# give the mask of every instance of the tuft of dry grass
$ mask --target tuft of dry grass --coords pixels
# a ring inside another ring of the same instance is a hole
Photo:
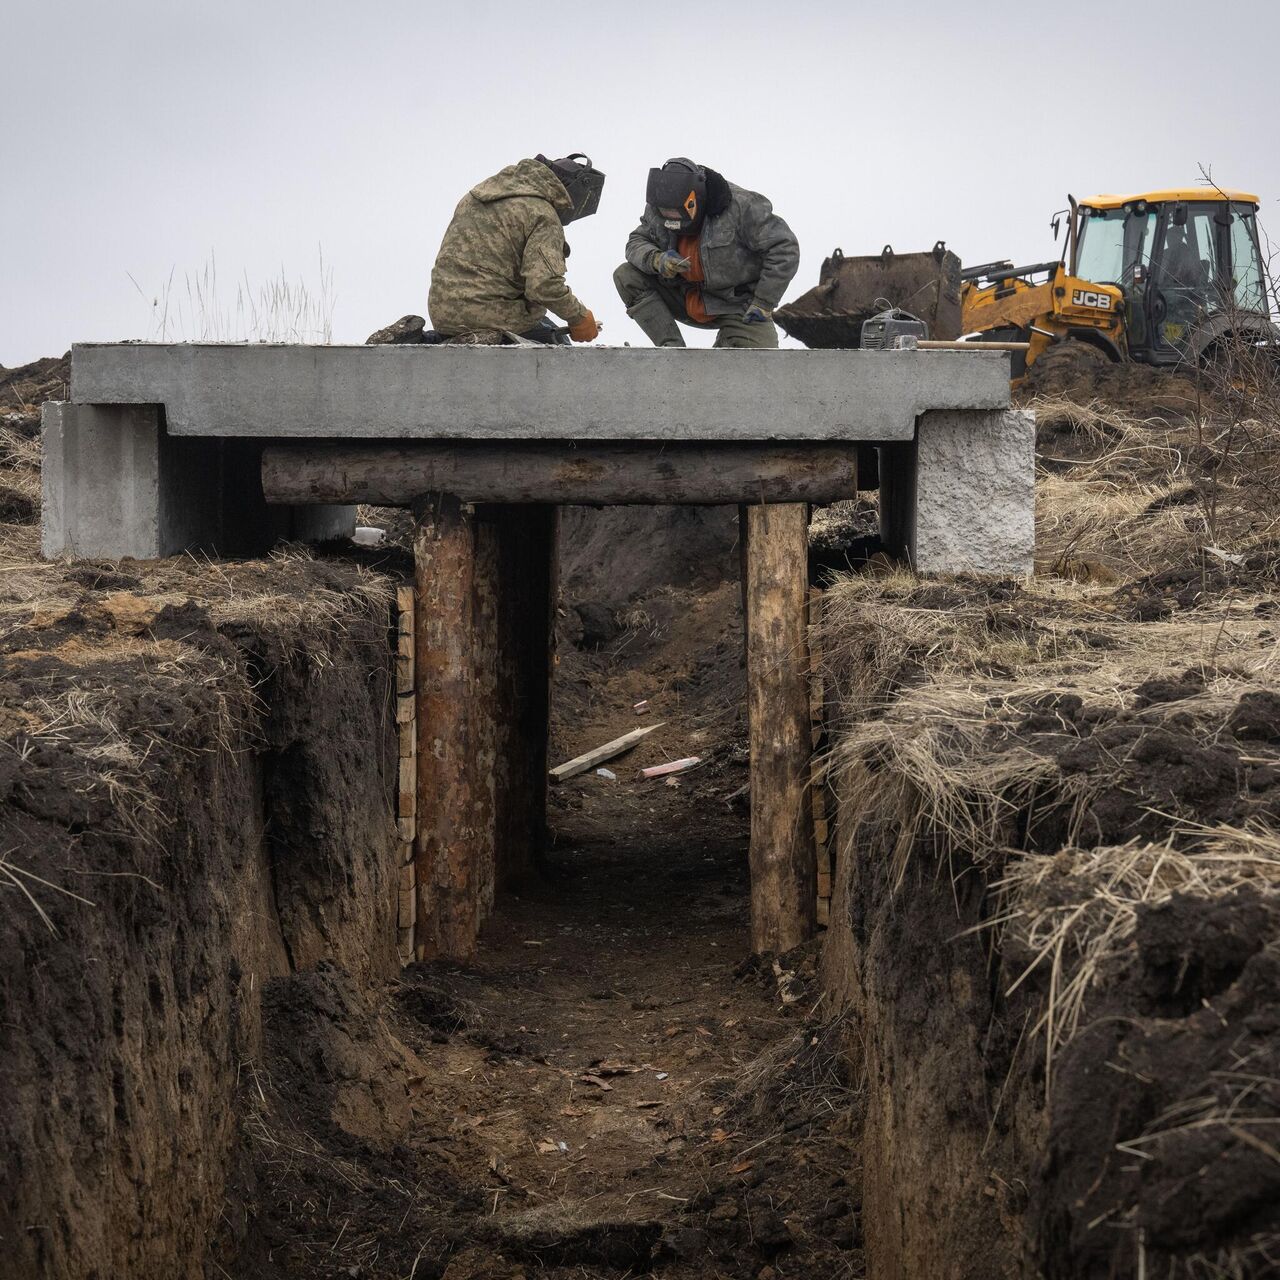
[[[332,267],[326,264],[322,247],[318,251],[318,273],[314,285],[303,278],[291,281],[282,266],[279,276],[254,286],[246,271],[235,285],[234,300],[229,300],[219,275],[217,260],[213,251],[199,271],[185,273],[180,284],[176,279],[176,266],[162,285],[148,294],[130,274],[130,281],[149,309],[149,328],[146,337],[151,341],[331,343],[332,339],[332,317],[335,303]]]
[[[1089,994],[1100,983],[1109,962],[1121,954],[1133,936],[1139,908],[1166,902],[1176,894],[1213,898],[1247,886],[1269,892],[1280,891],[1280,833],[1264,828],[1223,826],[1181,828],[1161,843],[1130,842],[1120,846],[1064,849],[1051,856],[1029,854],[1011,859],[992,887],[998,906],[983,927],[997,929],[1032,957],[1005,991],[1010,996],[1034,974],[1048,972],[1048,992],[1044,1009],[1032,1031],[1044,1034],[1046,1092],[1051,1087],[1054,1056],[1079,1030]]]

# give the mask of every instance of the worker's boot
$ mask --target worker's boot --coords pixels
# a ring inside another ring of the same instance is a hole
[[[627,313],[657,347],[682,347],[686,345],[675,319],[661,297],[654,291],[641,296],[627,308]]]

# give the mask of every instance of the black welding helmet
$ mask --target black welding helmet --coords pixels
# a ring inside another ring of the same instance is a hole
[[[646,203],[656,211],[667,229],[682,234],[692,232],[699,227],[704,216],[707,196],[707,177],[705,169],[686,158],[679,157],[668,160],[661,168],[653,168],[649,172],[646,194]]]
[[[565,224],[593,214],[597,211],[606,175],[594,168],[589,157],[581,153],[574,153],[568,157],[552,160],[540,154],[534,158],[552,170],[565,187],[571,202],[571,208],[559,211],[561,223]]]

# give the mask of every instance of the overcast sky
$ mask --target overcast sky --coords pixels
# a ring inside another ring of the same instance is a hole
[[[302,280],[319,291],[318,248],[332,273],[334,341],[356,341],[405,312],[425,313],[430,266],[454,204],[472,184],[522,156],[586,151],[608,176],[599,215],[571,227],[570,284],[603,324],[605,342],[644,341],[615,296],[611,276],[642,206],[647,168],[684,153],[769,196],[800,237],[803,261],[790,298],[814,284],[823,258],[838,244],[849,254],[926,249],[941,237],[967,262],[1056,257],[1048,217],[1075,195],[1195,183],[1202,162],[1219,183],[1261,193],[1263,226],[1280,242],[1280,170],[1273,60],[1280,41],[1280,5],[1262,0],[962,4],[952,0],[702,0],[681,4],[475,0],[458,3],[309,0],[88,0],[3,0],[0,84],[0,365],[63,352],[72,341],[153,336],[153,315],[129,277],[154,299],[172,276],[171,311],[215,256],[222,308],[233,309],[236,281]]]

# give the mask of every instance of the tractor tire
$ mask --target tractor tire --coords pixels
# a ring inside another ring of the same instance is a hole
[[[1104,351],[1088,342],[1070,338],[1050,346],[1030,365],[1023,387],[1024,392],[1036,395],[1062,395],[1072,398],[1092,398],[1095,393],[1094,388],[1099,376],[1112,362]]]

